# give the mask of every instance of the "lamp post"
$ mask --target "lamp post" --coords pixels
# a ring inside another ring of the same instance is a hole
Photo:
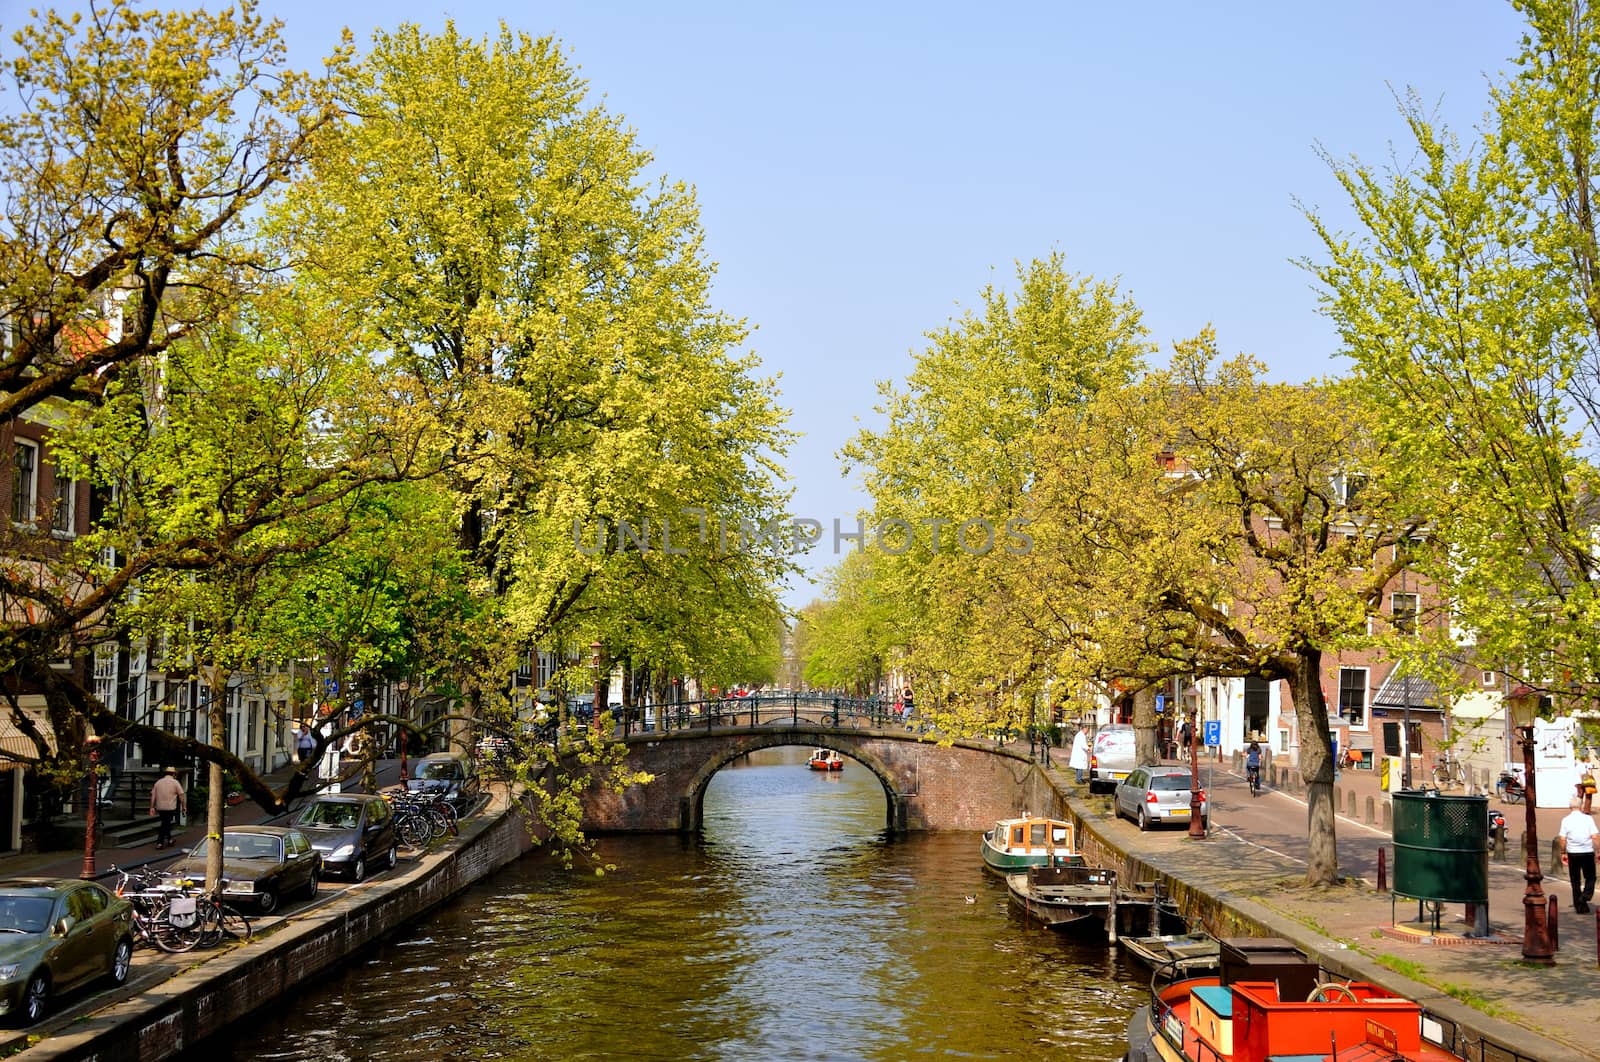
[[[100,737],[91,735],[84,739],[89,761],[86,827],[83,864],[80,873],[80,878],[91,881],[97,876],[96,863],[96,836],[98,813],[98,770]]]
[[[1554,965],[1554,946],[1548,931],[1548,908],[1541,884],[1543,876],[1540,867],[1536,815],[1536,790],[1534,764],[1534,725],[1541,699],[1539,692],[1524,684],[1520,684],[1505,695],[1505,707],[1520,735],[1524,766],[1526,887],[1524,897],[1525,922],[1522,955],[1524,961],[1541,965]]]
[[[410,731],[403,724],[399,730],[399,779],[402,786],[408,781],[407,760],[407,748],[411,739]],[[409,722],[409,698],[408,694],[410,685],[408,680],[402,679],[398,686],[401,696],[401,719]]]
[[[1200,692],[1197,686],[1190,686],[1183,692],[1189,711],[1190,733],[1189,752],[1191,771],[1190,819],[1188,833],[1189,839],[1204,839],[1207,835],[1203,821],[1203,791],[1200,786],[1198,770],[1199,724],[1199,712]]]
[[[602,643],[597,640],[591,643],[591,666],[594,672],[594,699],[591,717],[591,727],[598,732],[600,725],[601,704],[604,694],[601,673],[601,663]]]

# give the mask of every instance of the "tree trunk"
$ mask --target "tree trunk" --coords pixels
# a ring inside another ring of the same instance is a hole
[[[1311,885],[1329,885],[1339,881],[1336,835],[1336,813],[1333,795],[1334,765],[1327,707],[1321,687],[1321,650],[1304,649],[1297,656],[1292,684],[1299,734],[1300,770],[1307,787],[1308,818],[1307,823],[1309,862],[1305,881]]]
[[[1133,725],[1135,729],[1135,760],[1137,764],[1153,764],[1161,761],[1157,737],[1158,716],[1155,710],[1155,688],[1144,688],[1133,694]]]
[[[220,763],[209,763],[208,776],[206,874],[205,889],[208,894],[216,895],[220,894],[223,868],[222,837],[224,828],[224,772]],[[223,696],[226,686],[226,671],[219,667],[212,667],[208,676],[209,701],[208,705],[209,743],[216,748],[224,747],[225,706]]]

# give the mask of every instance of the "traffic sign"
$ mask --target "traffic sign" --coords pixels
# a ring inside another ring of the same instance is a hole
[[[325,687],[327,692],[330,696],[339,694],[339,681],[331,677],[325,680]]]
[[[1220,747],[1222,738],[1222,724],[1220,720],[1204,721],[1204,744],[1208,747]]]
[[[1155,710],[1158,714],[1165,712],[1165,695],[1159,693],[1155,695]]]

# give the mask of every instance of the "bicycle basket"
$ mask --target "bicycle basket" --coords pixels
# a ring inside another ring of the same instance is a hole
[[[168,910],[167,922],[177,929],[186,929],[191,928],[198,922],[197,905],[194,897],[177,897],[172,900]]]

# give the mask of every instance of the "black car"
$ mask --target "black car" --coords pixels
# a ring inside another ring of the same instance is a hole
[[[479,788],[476,774],[472,761],[467,757],[450,753],[434,753],[417,760],[406,784],[407,791],[439,794],[452,805],[458,816],[467,814],[477,800]]]
[[[346,874],[354,881],[361,881],[372,868],[392,869],[398,863],[398,841],[393,813],[387,801],[382,796],[359,794],[324,794],[315,798],[302,809],[294,823],[321,856],[323,872]]]
[[[232,906],[250,906],[263,915],[273,912],[285,896],[315,897],[318,892],[322,859],[303,832],[297,829],[266,826],[241,826],[225,829],[222,840],[222,900]],[[202,840],[185,858],[163,872],[163,880],[169,884],[183,881],[204,882],[208,841]]]

